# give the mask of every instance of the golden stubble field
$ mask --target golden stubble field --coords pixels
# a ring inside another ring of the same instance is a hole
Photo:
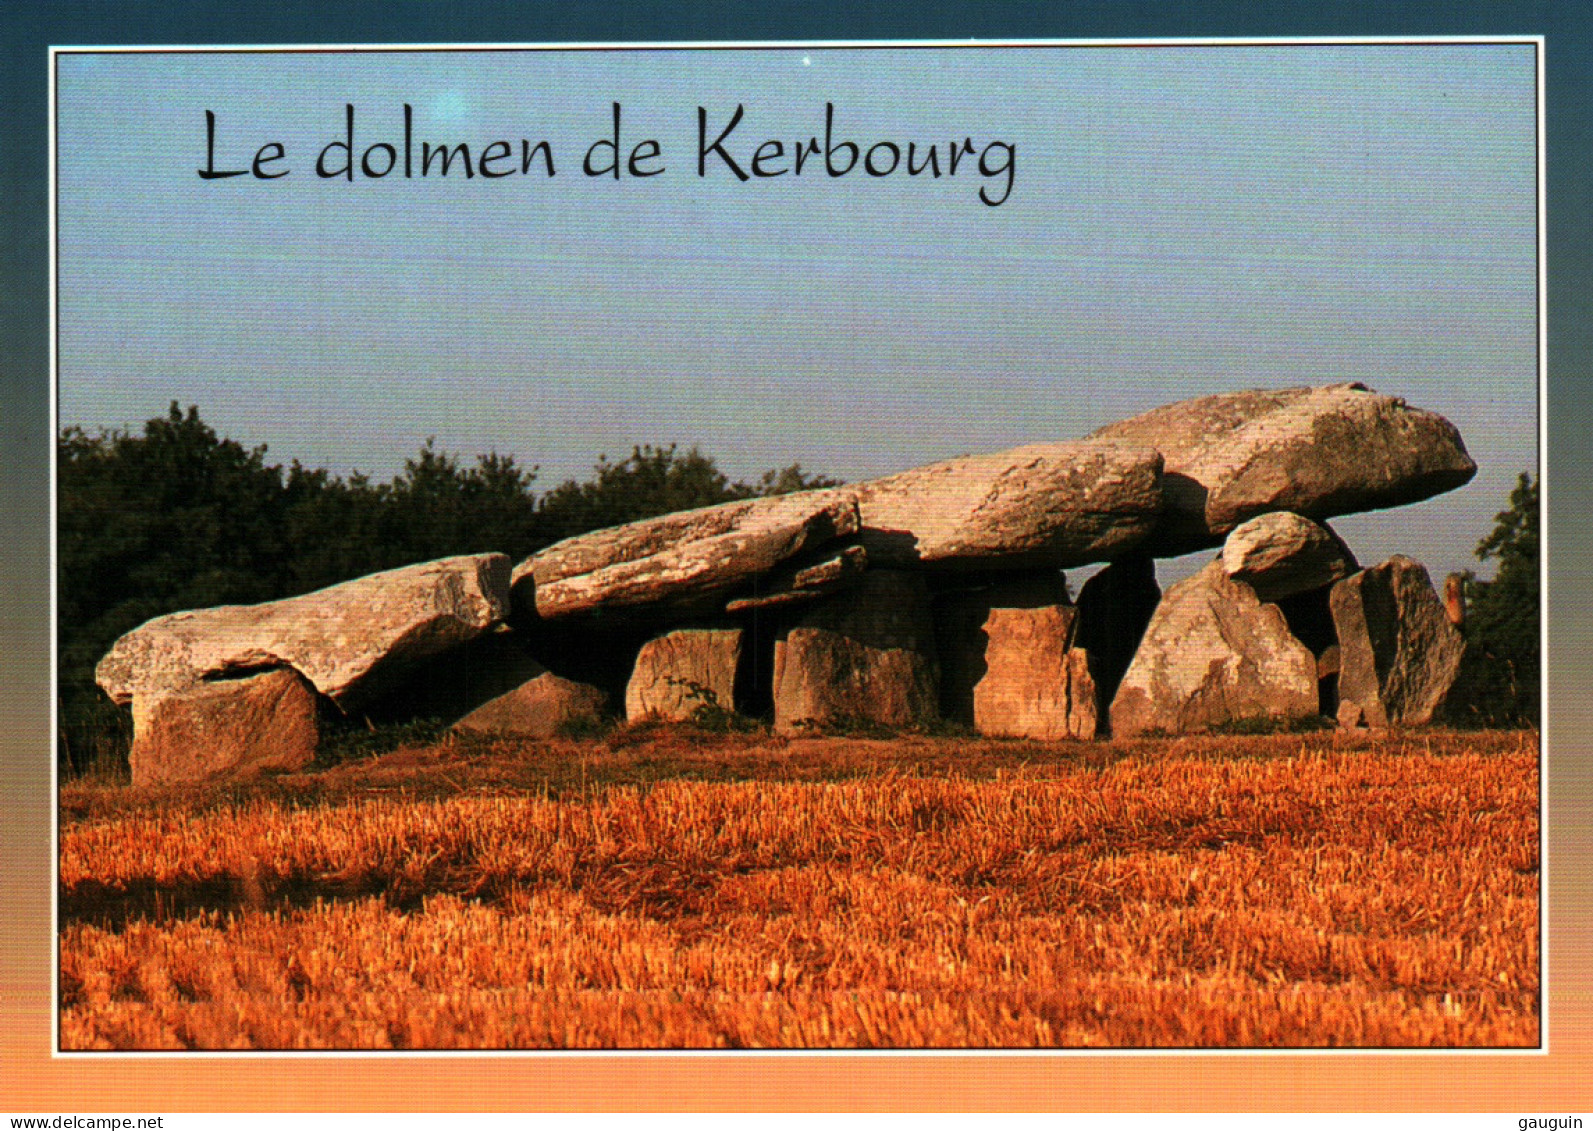
[[[185,795],[81,783],[62,788],[60,848],[60,1040],[62,1049],[249,1049],[1530,1046],[1539,1044],[1539,750],[1535,733],[1277,736],[1046,744],[929,737],[780,739],[642,726],[599,740],[515,744],[447,741],[326,769]]]

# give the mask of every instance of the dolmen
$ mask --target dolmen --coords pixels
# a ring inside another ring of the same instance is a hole
[[[1401,556],[1365,569],[1326,521],[1340,515],[1413,503],[1467,483],[1477,470],[1455,428],[1440,416],[1356,384],[1222,394],[1166,406],[1073,440],[953,459],[876,480],[679,512],[568,538],[515,565],[493,552],[422,563],[270,604],[180,612],[150,621],[118,640],[95,673],[104,691],[134,712],[133,781],[174,782],[303,766],[314,756],[321,717],[442,718],[460,730],[533,740],[579,732],[612,716],[670,721],[765,718],[779,734],[854,728],[920,728],[945,720],[985,735],[1048,740],[1279,728],[1326,718],[1346,727],[1408,727],[1441,720],[1464,643],[1421,564]],[[1216,553],[1203,569],[1161,592],[1155,561],[1206,549]],[[1063,571],[1104,562],[1073,599]]]

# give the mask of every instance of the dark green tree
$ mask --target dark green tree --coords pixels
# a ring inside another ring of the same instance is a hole
[[[540,507],[544,531],[550,541],[589,531],[671,512],[721,503],[746,496],[752,492],[732,484],[711,459],[694,447],[681,454],[673,444],[667,447],[639,446],[625,459],[614,463],[603,454],[593,469],[593,477],[584,483],[569,480],[544,495]]]
[[[402,564],[403,548],[384,545],[381,527],[385,488],[372,483],[367,476],[356,473],[345,480],[322,469],[309,470],[296,460],[287,471],[285,489],[289,500],[285,538],[295,551],[287,561],[287,575],[281,590],[284,596],[313,591],[339,582]]]
[[[174,401],[167,416],[148,421],[142,435],[65,429],[58,444],[58,614],[63,732],[69,762],[87,764],[106,759],[99,732],[110,731],[112,747],[125,741],[121,725],[109,725],[109,705],[93,683],[93,667],[117,637],[153,616],[179,609],[264,600],[276,594],[289,547],[283,536],[286,505],[279,468],[264,464],[265,447],[250,449],[216,436],[191,406],[185,414]]]
[[[637,446],[629,457],[616,463],[601,455],[590,480],[583,482],[569,480],[543,495],[539,509],[543,536],[550,542],[585,532],[673,512],[759,496],[773,495],[837,484],[836,480],[804,472],[799,463],[765,473],[756,485],[733,481],[695,446],[682,453],[673,443],[667,447]]]
[[[805,472],[799,463],[794,463],[784,468],[771,470],[764,473],[760,480],[755,493],[764,496],[775,496],[800,491],[841,485],[841,481],[824,475]]]
[[[1490,726],[1537,726],[1540,720],[1540,638],[1539,493],[1536,478],[1523,472],[1510,496],[1510,508],[1497,514],[1495,529],[1476,546],[1478,560],[1497,562],[1495,579],[1483,582],[1468,572],[1465,576],[1467,655],[1459,686],[1451,699],[1457,721]]]
[[[380,541],[396,565],[466,553],[503,552],[518,560],[541,544],[534,494],[530,490],[536,471],[517,468],[513,458],[492,453],[478,457],[475,467],[463,468],[457,458],[436,449],[434,438],[429,438],[416,457],[406,460],[404,469],[381,493]]]

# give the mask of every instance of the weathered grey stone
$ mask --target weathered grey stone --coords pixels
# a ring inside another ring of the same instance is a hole
[[[1240,524],[1231,531],[1224,543],[1221,559],[1229,578],[1251,585],[1263,602],[1273,602],[1330,585],[1359,569],[1349,548],[1327,527],[1290,512],[1269,512]]]
[[[1152,732],[1176,734],[1203,732],[1233,724],[1258,721],[1280,724],[1314,717],[1319,709],[1316,659],[1290,632],[1278,606],[1262,603],[1251,588],[1228,579],[1220,561],[1214,561],[1197,574],[1174,585],[1165,593],[1109,709],[1113,735],[1127,737]]]
[[[907,567],[1039,569],[1064,567],[1109,559],[1131,548],[1155,526],[1162,504],[1160,456],[1147,445],[1079,442],[1036,444],[997,453],[949,460],[855,486],[863,525],[863,540],[872,567]]]
[[[454,724],[454,730],[540,739],[553,737],[572,725],[599,722],[608,701],[606,694],[597,688],[558,676],[550,672],[544,672],[514,689],[487,702]]]
[[[753,594],[733,599],[726,603],[726,613],[736,614],[757,609],[768,609],[806,602],[835,591],[856,579],[868,566],[867,550],[862,545],[850,545],[825,553],[812,563],[799,565],[788,563],[777,568],[757,583]]]
[[[1163,485],[1168,507],[1159,526],[1144,542],[1145,551],[1168,557],[1218,544],[1224,534],[1251,517],[1271,511],[1291,511],[1316,520],[1419,501],[1467,483],[1476,470],[1455,427],[1439,415],[1407,406],[1402,399],[1379,395],[1357,382],[1313,388],[1251,391],[1211,396],[1169,405],[1098,430],[1090,438],[1155,447],[1165,458]]]
[[[508,560],[499,553],[448,558],[376,574],[298,597],[251,606],[228,606],[170,614],[150,621],[120,638],[95,669],[97,682],[117,703],[129,703],[137,693],[158,695],[192,687],[207,678],[287,665],[301,673],[324,695],[344,704],[368,697],[425,658],[444,652],[484,632],[508,613]]]
[[[1086,581],[1077,596],[1078,619],[1073,646],[1086,652],[1090,659],[1090,666],[1101,704],[1110,704],[1161,599],[1161,591],[1156,579],[1154,559],[1136,552],[1114,561]]]
[[[728,711],[735,709],[734,688],[741,655],[743,632],[738,628],[693,628],[674,631],[652,639],[641,647],[625,696],[627,720],[635,721],[649,716],[669,721],[690,721],[701,707],[717,707]]]
[[[242,678],[203,683],[171,692],[139,691],[133,695],[134,739],[128,756],[134,786],[191,783],[219,777],[243,778],[269,770],[295,770],[310,764],[315,755],[319,736],[315,690],[297,672],[279,669]]]
[[[1333,586],[1330,601],[1341,653],[1338,692],[1340,725],[1374,727],[1419,726],[1436,720],[1459,673],[1465,640],[1449,619],[1423,565],[1399,554],[1380,565],[1357,573]]]
[[[894,726],[918,725],[938,717],[937,698],[938,677],[927,586],[921,577],[896,571],[868,571],[852,589],[821,599],[775,644],[773,682],[775,729],[787,733],[810,726],[862,722]]]
[[[521,562],[512,573],[511,588],[517,616],[551,618],[601,611],[607,613],[663,604],[679,606],[701,605],[802,552],[859,531],[859,519],[853,492],[839,488],[744,500],[667,515],[565,539]]]
[[[946,596],[936,602],[937,646],[942,668],[942,710],[986,735],[1041,739],[1094,738],[1097,728],[1096,690],[1086,656],[1072,647],[1078,609],[1068,604],[1061,573],[1023,578]]]

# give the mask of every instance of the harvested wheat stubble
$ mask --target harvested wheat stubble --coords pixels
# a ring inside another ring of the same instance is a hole
[[[845,781],[662,782],[649,787],[602,785],[582,797],[466,794],[423,800],[388,797],[297,807],[268,799],[193,813],[135,804],[65,823],[61,832],[63,1048],[1250,1046],[1532,1046],[1538,1042],[1537,751],[1534,737],[1442,738],[1435,755],[1411,742],[1341,750],[1325,739],[1246,740],[1243,759],[1216,754],[1223,743],[1138,743],[1102,766],[1057,761],[983,777],[875,772]]]

